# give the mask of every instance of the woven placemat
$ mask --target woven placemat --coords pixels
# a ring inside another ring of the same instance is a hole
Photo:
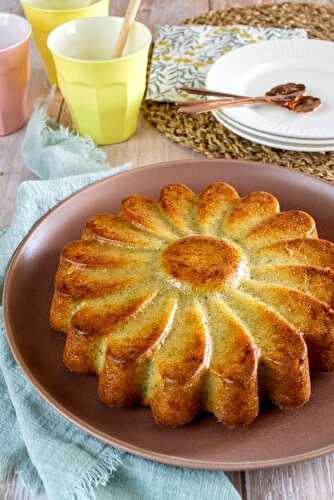
[[[266,163],[272,163],[291,168],[334,182],[334,152],[318,153],[293,152],[275,149],[254,143],[238,136],[216,121],[211,113],[196,115],[185,115],[176,111],[176,106],[172,104],[145,101],[143,105],[144,115],[162,134],[176,142],[203,154],[209,158],[220,158],[262,161]],[[309,38],[315,38],[327,40],[334,40],[334,7],[305,4],[285,4],[256,6],[241,8],[231,8],[221,11],[211,11],[201,16],[186,20],[186,24],[205,24],[221,26],[232,24],[242,24],[260,26],[274,26],[282,28],[304,28],[307,32]]]

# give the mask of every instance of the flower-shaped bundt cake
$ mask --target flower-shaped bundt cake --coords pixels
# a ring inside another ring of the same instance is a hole
[[[243,198],[228,184],[215,182],[198,195],[182,184],[169,185],[162,190],[159,202],[138,195],[125,198],[118,216],[107,214],[98,215],[87,222],[81,239],[66,246],[61,255],[50,316],[52,327],[67,334],[64,356],[65,366],[76,372],[95,372],[98,376],[98,392],[102,400],[113,406],[126,406],[138,403],[151,406],[156,421],[177,427],[190,421],[199,411],[208,410],[226,424],[248,424],[258,415],[259,397],[268,397],[282,408],[293,408],[304,404],[310,397],[310,370],[329,371],[334,369],[334,244],[318,239],[315,223],[311,216],[301,211],[280,212],[278,200],[266,192],[254,192]]]

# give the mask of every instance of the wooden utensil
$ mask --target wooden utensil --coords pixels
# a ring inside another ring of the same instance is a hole
[[[119,58],[122,56],[128,37],[129,33],[134,22],[142,0],[130,0],[126,12],[116,45],[115,49],[113,53],[113,58]]]

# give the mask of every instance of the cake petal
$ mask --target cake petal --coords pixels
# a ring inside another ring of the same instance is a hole
[[[296,240],[285,241],[266,246],[252,254],[252,264],[256,267],[260,267],[268,264],[275,265],[285,264],[292,265],[308,265],[334,269],[334,243],[325,240],[315,239],[294,239]]]
[[[280,315],[252,296],[239,290],[232,290],[227,293],[225,298],[228,304],[249,330],[261,353],[260,364],[260,390],[269,395],[272,400],[282,407],[293,408],[304,404],[310,398],[310,386],[308,362],[306,345],[300,332]]]
[[[154,236],[143,232],[135,228],[125,220],[120,217],[116,217],[110,214],[100,214],[95,217],[90,219],[86,224],[82,237],[84,239],[96,239],[116,245],[144,248],[159,248],[161,244],[161,240]]]
[[[173,240],[178,237],[178,232],[170,223],[161,208],[159,203],[140,195],[133,195],[123,200],[121,206],[121,215],[135,227],[153,234],[165,240]]]
[[[50,310],[50,316],[49,318],[51,326],[56,330],[62,332],[66,334],[70,331],[71,327],[71,319],[74,314],[80,305],[81,301],[80,299],[76,299],[68,295],[61,293],[56,289],[55,289],[52,300]]]
[[[296,289],[321,301],[326,303],[332,308],[334,308],[334,271],[328,268],[321,268],[313,266],[299,265],[268,265],[270,266],[261,267],[253,270],[252,277],[258,280],[274,283]]]
[[[236,202],[240,200],[238,193],[232,186],[223,182],[216,182],[208,186],[199,196],[197,208],[197,222],[203,233],[217,235],[222,224],[225,216],[236,203]]]
[[[334,369],[334,311],[326,304],[299,291],[273,284],[260,282],[253,280],[248,280],[243,283],[243,289],[252,294],[276,310],[302,333],[307,344],[309,361],[311,369],[323,371],[330,371]]]
[[[63,251],[61,257],[61,264],[67,263],[71,265],[73,264],[83,268],[93,268],[126,269],[140,267],[152,261],[152,254],[154,251],[149,251],[136,249],[134,252],[132,249],[121,248],[97,241],[91,240],[78,240],[66,246]]]
[[[316,225],[313,218],[308,214],[302,211],[290,211],[280,213],[269,219],[259,224],[249,232],[245,240],[246,247],[253,249],[259,248],[281,241],[291,240],[298,238],[317,237]]]
[[[265,192],[253,192],[239,201],[230,212],[227,216],[223,224],[223,233],[232,238],[238,241],[242,240],[252,229],[260,223],[271,217],[279,212],[279,204],[276,198],[270,194]]]
[[[243,323],[237,318],[220,298],[210,298],[208,305],[209,328],[212,345],[212,354],[207,383],[207,409],[216,415],[218,420],[231,425],[250,423],[258,414],[257,362],[259,354],[253,339]]]
[[[136,401],[146,403],[149,398],[148,375],[153,354],[167,335],[172,323],[177,301],[175,295],[163,295],[155,300],[124,327],[117,329],[109,336],[101,364],[98,392],[102,400],[113,406],[124,406]]]
[[[79,240],[68,245],[64,248],[55,280],[55,290],[50,309],[50,320],[52,327],[67,334],[71,328],[71,318],[84,299],[91,299],[117,292],[129,286],[147,279],[153,271],[150,265],[151,253],[143,251],[133,251],[92,240]]]
[[[83,302],[81,306],[73,316],[71,320],[71,327],[68,333],[64,353],[64,363],[70,370],[80,372],[96,372],[97,368],[94,362],[95,351],[98,344],[102,339],[109,335],[117,328],[125,324],[151,302],[159,291],[157,290],[142,289],[132,293],[130,296],[125,292],[98,299]]]
[[[141,283],[148,278],[149,273],[145,268],[139,271],[139,266],[135,268],[132,272],[116,269],[118,270],[100,269],[102,268],[92,269],[82,268],[75,266],[66,266],[62,265],[58,270],[56,276],[56,287],[58,291],[64,295],[72,297],[76,299],[88,299],[100,297],[114,293],[129,287]]]
[[[159,201],[163,211],[172,222],[182,235],[193,233],[196,228],[194,221],[195,211],[194,213],[197,196],[190,188],[182,184],[171,184],[162,189]]]
[[[202,375],[208,367],[211,348],[203,310],[197,301],[190,301],[179,306],[173,325],[166,340],[154,359],[154,365],[157,375],[157,382],[152,392],[151,401],[152,410],[155,418],[158,422],[175,427],[187,423],[194,417],[201,407],[200,389],[202,382]]]

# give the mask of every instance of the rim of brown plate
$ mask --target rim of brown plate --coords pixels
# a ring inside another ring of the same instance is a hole
[[[35,229],[48,217],[50,213],[58,210],[69,200],[95,188],[97,184],[102,184],[120,176],[127,176],[132,175],[136,168],[112,176],[108,176],[89,185],[77,191],[60,202],[47,212],[37,221],[33,225],[25,237],[17,247],[10,260],[5,274],[2,300],[3,306],[6,337],[13,355],[23,373],[43,399],[52,407],[73,424],[109,445],[115,446],[125,451],[147,459],[170,465],[200,469],[233,471],[240,470],[255,470],[291,464],[315,458],[334,451],[334,437],[333,444],[306,452],[279,459],[268,459],[263,461],[219,462],[206,460],[204,461],[149,451],[116,438],[112,438],[105,432],[98,430],[81,418],[74,414],[52,396],[38,381],[26,363],[15,343],[15,335],[8,320],[8,304],[7,300],[11,277],[21,250],[33,237]],[[309,178],[315,181],[331,186],[329,182],[314,176],[275,165],[252,161],[212,159],[211,163],[232,163],[247,166],[255,166],[268,169],[269,168],[286,172],[290,174]],[[204,159],[185,159],[154,163],[139,167],[140,171],[144,171],[159,167],[166,167],[172,164],[183,163],[196,164],[209,161]]]

